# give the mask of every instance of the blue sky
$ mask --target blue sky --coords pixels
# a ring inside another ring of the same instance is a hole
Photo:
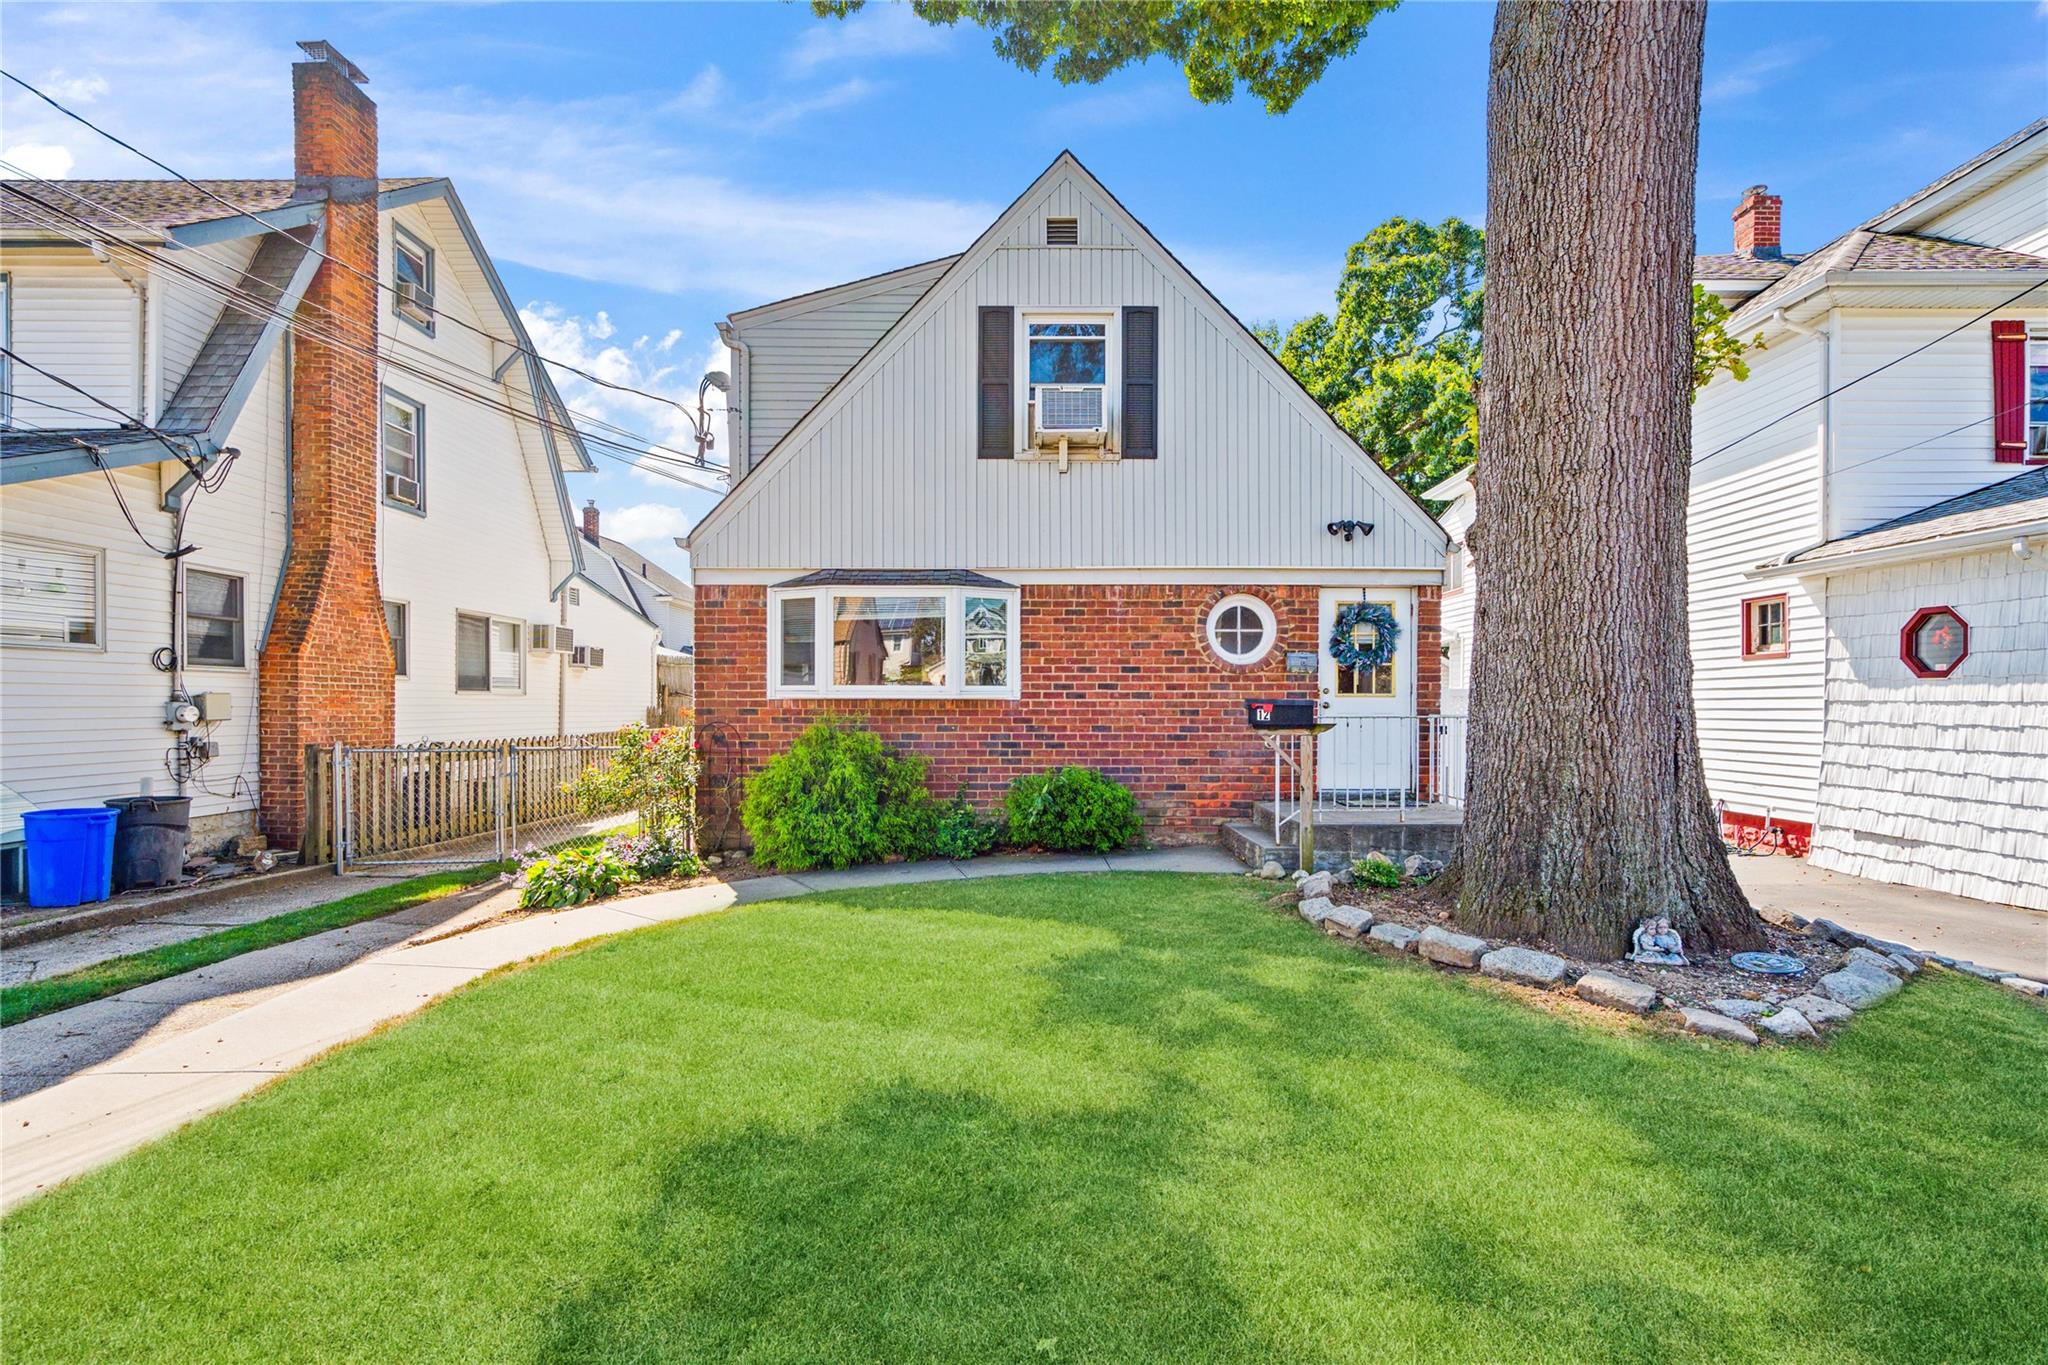
[[[1000,63],[978,29],[936,30],[881,4],[846,22],[813,18],[807,4],[6,6],[3,63],[191,176],[289,175],[289,67],[297,38],[324,37],[368,72],[380,112],[386,173],[451,175],[544,351],[661,392],[688,395],[717,353],[714,322],[736,308],[960,249],[1063,147],[1071,148],[1243,318],[1291,320],[1326,303],[1346,246],[1389,215],[1484,217],[1484,86],[1491,6],[1408,2],[1283,118],[1251,102],[1196,106],[1178,71],[1158,62],[1093,87],[1067,88]],[[1709,22],[1697,222],[1701,249],[1726,249],[1732,205],[1745,185],[1764,181],[1784,197],[1787,245],[1813,247],[2048,110],[2048,1],[1998,4],[1715,4]],[[571,491],[599,499],[613,528],[674,566],[683,560],[669,545],[714,499],[636,470],[612,464]],[[153,170],[9,89],[0,110],[5,157],[47,175],[154,175]],[[679,439],[671,411],[585,388],[569,401],[665,443]]]

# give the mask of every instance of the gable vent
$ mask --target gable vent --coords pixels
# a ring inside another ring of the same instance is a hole
[[[1046,223],[1046,244],[1051,245],[1078,245],[1078,222],[1077,218],[1065,218],[1047,218]]]

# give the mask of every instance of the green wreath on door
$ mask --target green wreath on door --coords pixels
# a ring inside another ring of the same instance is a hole
[[[1360,601],[1342,605],[1336,611],[1328,645],[1329,654],[1338,665],[1358,671],[1372,670],[1393,661],[1400,631],[1393,610],[1385,604]],[[1371,639],[1361,644],[1356,637],[1361,626],[1371,626]]]

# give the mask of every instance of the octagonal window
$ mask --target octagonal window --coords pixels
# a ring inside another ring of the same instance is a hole
[[[1941,606],[1920,609],[1908,622],[1901,632],[1901,658],[1917,676],[1931,678],[1947,677],[1955,671],[1969,653],[1968,625],[1952,608]]]

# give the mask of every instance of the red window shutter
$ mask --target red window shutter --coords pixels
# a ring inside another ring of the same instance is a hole
[[[2023,463],[2026,458],[2027,416],[2027,323],[2016,320],[2002,320],[1991,323],[1994,457],[1997,462]]]

